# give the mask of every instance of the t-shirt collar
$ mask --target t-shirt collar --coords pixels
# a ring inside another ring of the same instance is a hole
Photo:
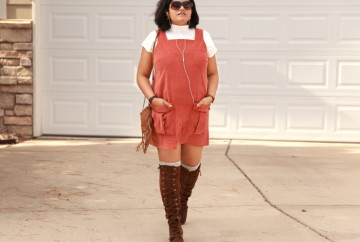
[[[183,25],[183,26],[172,24],[171,27],[172,32],[177,33],[185,32],[189,30],[189,26],[187,25]]]

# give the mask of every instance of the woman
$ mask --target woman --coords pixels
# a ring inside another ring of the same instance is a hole
[[[150,144],[156,146],[158,151],[160,175],[160,190],[165,211],[169,226],[170,241],[183,241],[183,233],[181,225],[185,223],[187,216],[187,202],[198,178],[203,147],[209,144],[208,121],[210,105],[214,101],[218,83],[218,74],[215,54],[217,50],[209,34],[205,31],[196,28],[199,22],[199,17],[197,13],[194,0],[159,0],[155,14],[155,20],[158,30],[151,32],[144,41],[138,68],[137,79],[138,86],[149,101],[152,107],[152,115],[154,122],[154,134]],[[154,66],[154,82],[150,84],[149,77]]]

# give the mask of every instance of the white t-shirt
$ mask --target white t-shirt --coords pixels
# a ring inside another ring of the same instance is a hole
[[[170,29],[165,32],[168,40],[181,39],[195,40],[195,29],[193,28],[189,29],[188,25],[182,26],[172,24]],[[207,53],[209,58],[213,57],[217,51],[217,49],[210,35],[207,31],[203,30],[203,36],[207,49]],[[150,33],[142,43],[142,45],[148,52],[152,53],[153,45],[157,35],[156,30],[155,30]]]

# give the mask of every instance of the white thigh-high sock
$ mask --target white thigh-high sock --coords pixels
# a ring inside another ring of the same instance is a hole
[[[164,162],[160,161],[159,164],[162,165],[169,166],[173,166],[177,167],[181,165],[181,161],[175,162]]]
[[[199,167],[201,162],[200,162],[195,166],[188,166],[182,163],[180,164],[189,171],[194,171]]]

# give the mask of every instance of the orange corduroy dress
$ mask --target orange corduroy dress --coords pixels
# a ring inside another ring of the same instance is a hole
[[[154,134],[149,143],[161,149],[176,149],[179,144],[188,144],[196,146],[206,146],[209,142],[209,133],[208,126],[210,105],[195,106],[202,98],[206,97],[208,85],[207,72],[208,61],[207,48],[203,39],[203,29],[195,29],[195,40],[189,40],[180,39],[176,40],[168,40],[164,31],[159,31],[157,42],[154,52],[154,66],[155,72],[153,84],[153,89],[156,95],[172,104],[172,107],[152,105],[152,115],[154,122]],[[190,82],[188,80],[184,69],[182,57],[180,50],[184,50],[184,60],[186,69]]]

